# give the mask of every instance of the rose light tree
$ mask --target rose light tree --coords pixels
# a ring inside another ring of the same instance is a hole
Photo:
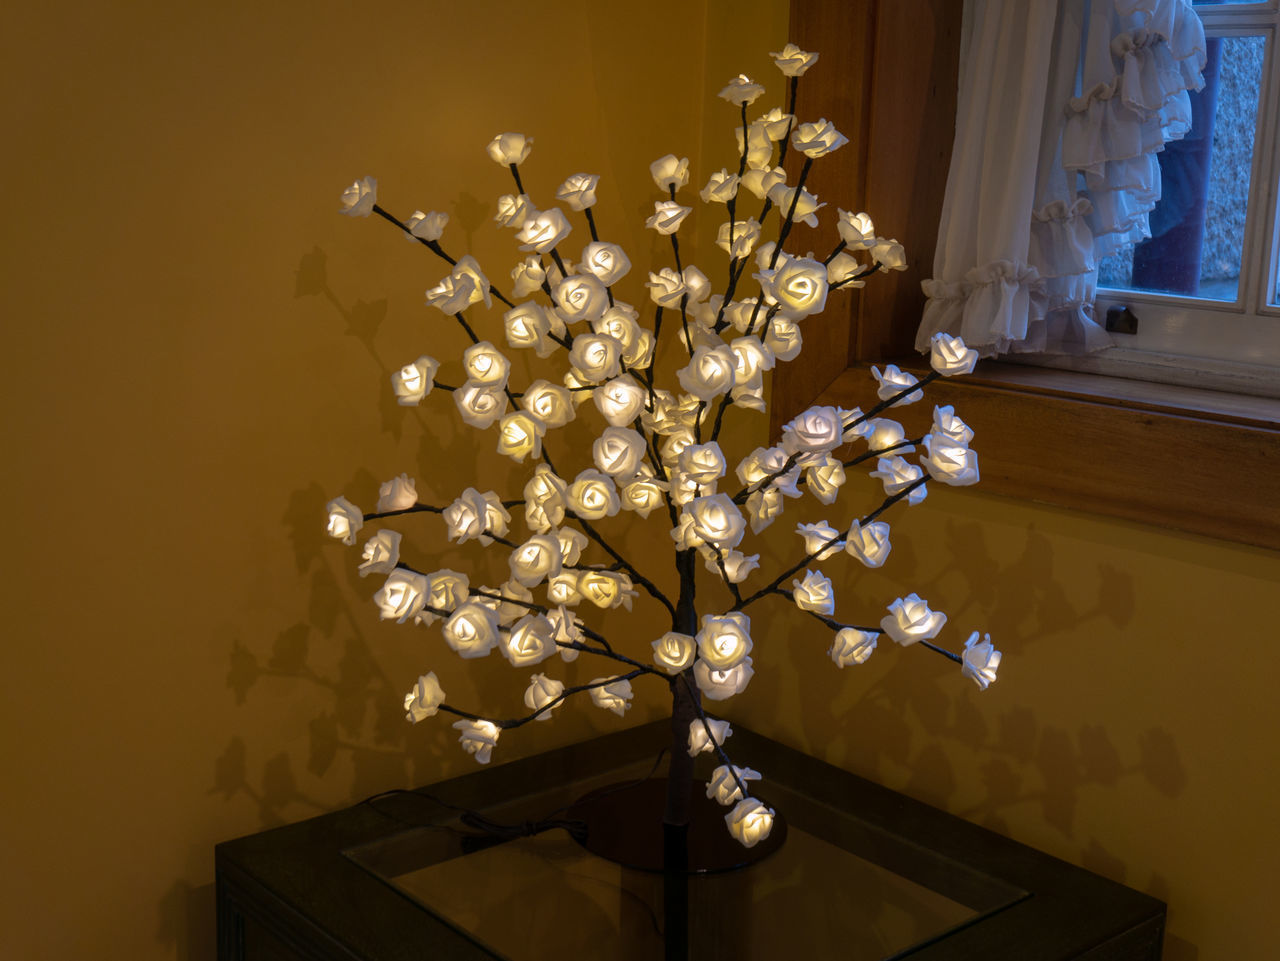
[[[946,333],[933,338],[930,373],[918,378],[891,365],[874,370],[880,402],[867,411],[814,406],[785,425],[780,443],[731,461],[719,443],[728,409],[763,412],[763,374],[801,354],[801,324],[821,312],[833,291],[863,286],[869,275],[906,266],[900,244],[878,236],[867,214],[838,211],[840,241],[824,259],[786,249],[795,223],[815,226],[822,203],[804,187],[812,164],[847,141],[827,120],[795,121],[797,82],[818,57],[789,44],[771,57],[788,81],[787,103],[749,121],[748,110],[765,89],[741,75],[718,94],[736,108],[737,167],[711,174],[699,197],[725,218],[716,238],[723,290],[682,256],[678,230],[691,211],[688,160],[666,155],[649,166],[660,197],[645,226],[670,239],[671,263],[648,274],[650,324],[614,291],[632,267],[623,248],[599,237],[593,213],[598,176],[575,173],[555,193],[559,206],[538,207],[523,187],[519,170],[531,155],[532,139],[512,132],[494,137],[486,152],[513,177],[516,191],[498,199],[496,222],[514,231],[523,256],[511,271],[509,294],[492,282],[474,257],[450,257],[441,242],[449,216],[418,211],[402,221],[378,205],[372,177],[355,182],[341,195],[344,214],[383,217],[449,265],[449,273],[425,293],[427,304],[460,324],[473,345],[450,367],[425,354],[393,373],[391,386],[400,405],[418,405],[447,390],[463,422],[496,438],[497,451],[531,467],[519,498],[467,487],[450,504],[425,505],[405,474],[383,484],[372,513],[339,496],[328,504],[328,534],[354,546],[367,524],[434,513],[451,541],[497,546],[505,553],[510,577],[496,588],[477,585],[462,571],[420,569],[402,558],[400,531],[380,527],[365,541],[359,572],[387,577],[374,598],[383,619],[438,626],[445,646],[462,659],[486,657],[495,649],[528,679],[522,716],[506,719],[448,704],[434,672],[424,673],[404,699],[408,721],[449,714],[464,749],[487,764],[502,732],[550,719],[572,699],[625,715],[637,681],[657,680],[670,688],[674,730],[665,823],[687,824],[693,758],[706,751],[719,757],[706,792],[729,809],[724,819],[732,836],[749,848],[768,836],[775,814],[748,789],[762,775],[732,763],[725,746],[730,724],[705,714],[703,700],[721,701],[745,691],[753,674],[750,608],[779,595],[830,634],[830,658],[840,667],[865,663],[882,638],[945,655],[984,690],[994,678],[1001,654],[975,631],[957,654],[933,643],[948,619],[915,594],[895,599],[867,625],[836,617],[836,592],[818,563],[880,567],[890,554],[889,508],[923,501],[929,480],[963,486],[979,480],[971,430],[947,407],[935,408],[929,433],[912,438],[887,411],[919,401],[931,380],[971,371],[977,354]],[[883,484],[884,499],[867,514],[797,526],[795,563],[770,576],[743,544],[778,519],[791,499],[810,497],[835,511],[848,470],[862,464]],[[596,523],[621,514],[669,531],[678,591],[663,590],[612,545]],[[643,591],[655,615],[651,651],[625,653],[587,623],[590,609],[630,608]],[[502,337],[510,348],[566,364],[556,380],[511,383],[511,362],[499,347],[478,335],[467,315],[481,308],[501,311]],[[589,463],[566,463],[577,451],[550,453],[551,435],[578,417],[598,428]],[[600,677],[568,687],[547,666],[556,655],[567,663],[583,655],[602,665]],[[659,383],[653,360],[662,334],[674,336],[681,359],[673,383]],[[700,610],[695,599],[699,575],[720,580],[728,589],[727,609]],[[790,149],[805,157],[792,185],[782,163]],[[578,248],[570,215],[580,215],[590,239]],[[515,510],[528,534],[512,531]]]

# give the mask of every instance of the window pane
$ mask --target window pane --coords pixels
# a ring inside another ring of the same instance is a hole
[[[1191,94],[1193,126],[1182,140],[1170,142],[1159,155],[1163,196],[1150,216],[1152,238],[1103,260],[1099,266],[1099,286],[1143,290],[1227,301],[1237,300],[1258,102],[1265,52],[1265,37],[1259,36],[1209,38],[1204,90]]]

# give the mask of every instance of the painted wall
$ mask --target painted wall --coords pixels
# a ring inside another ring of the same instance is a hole
[[[785,2],[557,3],[554,26],[525,3],[223,6],[215,12],[140,0],[110,9],[71,3],[8,12],[0,46],[4,122],[5,401],[1,415],[10,452],[0,483],[12,523],[3,583],[8,682],[3,705],[2,956],[211,958],[213,843],[471,768],[445,724],[406,727],[397,700],[427,665],[459,703],[481,704],[481,691],[511,676],[504,664],[432,659],[434,636],[378,623],[353,553],[322,538],[322,504],[339,491],[370,505],[379,481],[405,470],[418,477],[423,498],[443,499],[474,480],[454,467],[475,455],[445,404],[414,413],[388,403],[387,373],[424,350],[454,356],[465,342],[422,307],[422,291],[444,271],[385,224],[337,216],[337,193],[355,177],[373,173],[387,208],[448,210],[450,251],[509,264],[511,241],[488,222],[506,177],[481,152],[494,132],[515,128],[536,137],[526,185],[542,198],[578,169],[602,173],[600,226],[641,263],[664,247],[639,227],[652,199],[646,165],[667,151],[691,155],[699,178],[727,163],[714,90],[734,71],[771,72],[763,53],[785,40]],[[916,586],[958,624],[989,629],[1007,654],[1002,680],[983,697],[940,659],[884,649],[864,668],[838,671],[825,658],[826,638],[757,647],[759,674],[733,713],[766,732],[1172,901],[1172,959],[1258,956],[1262,897],[1275,888],[1276,829],[1266,815],[1278,784],[1263,735],[1278,721],[1267,683],[1278,667],[1261,600],[1280,580],[1276,555],[982,497],[938,492],[899,524],[894,568],[846,589],[871,609]],[[568,711],[553,724],[503,742],[497,757],[516,757],[614,727],[611,714]],[[442,563],[463,570],[480,556],[423,526]],[[483,486],[502,488],[511,468],[482,453]],[[789,535],[779,527],[764,550],[790,557]],[[650,697],[628,719],[656,717],[662,705]],[[615,616],[608,628],[643,635],[644,626]],[[646,558],[646,530],[621,535]]]

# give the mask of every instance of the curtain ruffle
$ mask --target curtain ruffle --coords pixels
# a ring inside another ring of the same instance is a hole
[[[1092,205],[1087,197],[1079,197],[1072,203],[1062,200],[1054,201],[1033,211],[1028,260],[1043,278],[1076,274],[1094,270],[1093,237],[1089,223]]]
[[[957,332],[967,345],[986,357],[1007,352],[1010,345],[1026,337],[1028,317],[1043,315],[1045,308],[1043,282],[1035,268],[1028,264],[1004,260],[994,262],[969,270],[960,281],[924,280],[920,286],[928,299],[915,345],[918,350],[927,352],[932,335],[940,331]]]

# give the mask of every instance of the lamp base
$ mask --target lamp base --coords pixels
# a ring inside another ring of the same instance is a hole
[[[588,828],[586,838],[580,842],[592,854],[632,869],[657,873],[679,871],[679,866],[668,863],[672,835],[663,822],[667,796],[667,778],[652,778],[644,781],[606,786],[583,796],[568,809],[567,817],[585,822]],[[770,837],[750,848],[744,847],[729,834],[724,818],[728,810],[705,796],[700,790],[693,790],[690,799],[690,818],[685,837],[685,873],[692,875],[732,871],[760,861],[779,849],[786,840],[787,826],[780,814],[775,815]]]

